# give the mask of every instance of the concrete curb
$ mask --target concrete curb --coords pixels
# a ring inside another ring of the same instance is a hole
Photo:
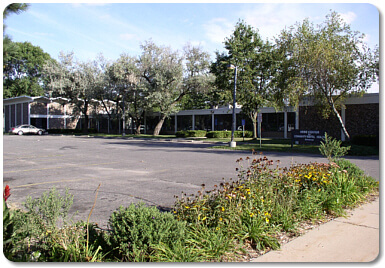
[[[379,219],[379,197],[375,201],[363,205],[349,212],[348,218],[339,217],[312,230],[305,234],[282,246],[280,250],[275,251],[271,251],[257,258],[251,260],[251,262],[369,262],[373,261],[379,256],[380,236],[379,228],[380,224]]]

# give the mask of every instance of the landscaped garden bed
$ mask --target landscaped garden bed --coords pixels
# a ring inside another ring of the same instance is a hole
[[[313,163],[296,165],[289,167],[279,167],[279,161],[275,162],[262,155],[256,154],[245,159],[239,159],[238,178],[233,180],[226,180],[212,189],[207,189],[202,184],[202,189],[193,196],[182,194],[176,198],[175,206],[171,212],[161,212],[155,207],[149,207],[143,204],[133,204],[127,208],[121,207],[111,215],[108,229],[99,229],[96,223],[82,222],[71,222],[68,213],[74,197],[68,192],[62,197],[54,188],[37,199],[28,198],[22,210],[9,210],[6,203],[12,190],[7,189],[3,196],[4,204],[3,215],[4,253],[7,258],[13,261],[101,261],[105,262],[120,261],[194,262],[205,261],[243,261],[272,249],[276,249],[314,225],[345,214],[345,209],[357,206],[378,193],[379,184],[372,178],[367,176],[358,167],[343,159],[339,159],[328,164]]]

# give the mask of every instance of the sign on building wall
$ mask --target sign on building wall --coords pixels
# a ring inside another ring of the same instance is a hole
[[[292,130],[292,147],[294,143],[295,144],[320,144],[321,141],[325,139],[325,131],[315,130]]]

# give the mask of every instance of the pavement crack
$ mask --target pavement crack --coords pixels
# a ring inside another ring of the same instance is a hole
[[[335,220],[335,221],[343,223],[352,225],[360,227],[368,228],[378,230],[380,229],[378,227],[374,227],[362,224],[358,224],[350,222],[338,220]]]

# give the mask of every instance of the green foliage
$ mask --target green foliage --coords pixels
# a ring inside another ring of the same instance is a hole
[[[252,160],[247,156],[247,166],[243,167],[243,159],[239,160],[241,166],[238,172],[238,181],[223,182],[212,191],[201,190],[195,196],[189,197],[185,195],[177,199],[175,205],[175,214],[178,219],[187,221],[190,225],[201,226],[213,230],[222,230],[226,235],[247,243],[260,250],[267,248],[277,249],[280,245],[276,235],[281,232],[290,232],[296,235],[298,225],[304,221],[319,219],[324,219],[327,214],[339,216],[344,214],[343,208],[354,206],[358,203],[363,201],[369,193],[378,191],[378,184],[372,179],[364,176],[351,165],[341,162],[341,167],[350,166],[347,171],[336,165],[314,163],[306,165],[297,165],[282,169],[274,165],[274,162],[264,157]]]
[[[132,204],[128,208],[121,207],[112,214],[109,221],[110,229],[101,231],[95,224],[88,224],[89,236],[86,235],[87,223],[81,222],[70,225],[66,220],[73,198],[68,192],[62,197],[55,188],[35,199],[28,198],[25,206],[27,211],[15,210],[11,212],[4,203],[3,210],[3,222],[4,252],[6,257],[13,261],[58,261],[62,262],[95,261],[142,261],[183,262],[226,261],[235,260],[244,246],[249,245],[258,250],[277,249],[281,246],[279,237],[284,231],[290,236],[297,235],[300,224],[306,221],[323,220],[327,215],[342,216],[345,208],[353,207],[362,202],[371,194],[377,194],[380,184],[367,175],[355,165],[344,159],[337,159],[335,163],[325,164],[315,163],[294,165],[288,168],[281,168],[266,157],[260,156],[255,158],[239,159],[238,180],[223,181],[220,185],[215,185],[213,190],[207,191],[204,185],[196,195],[177,197],[173,213],[160,211],[154,207],[148,207],[144,203]],[[9,192],[3,195],[9,197]]]
[[[170,245],[179,241],[183,240],[185,232],[185,223],[177,221],[171,213],[162,213],[155,207],[147,207],[145,204],[141,203],[137,205],[133,204],[126,208],[121,207],[110,216],[109,224],[112,230],[109,237],[112,248],[116,249],[113,253],[116,258],[125,261],[149,261],[154,251],[154,246],[162,243],[166,245]]]
[[[54,186],[50,191],[44,192],[41,197],[34,199],[28,197],[24,205],[28,212],[31,218],[33,218],[36,222],[40,222],[45,228],[53,229],[57,227],[58,220],[62,219],[64,224],[66,222],[69,210],[73,203],[73,197],[66,188],[65,196],[61,196]]]
[[[8,207],[4,199],[3,200],[3,251],[6,257],[8,257],[9,253],[12,249],[13,245],[12,244],[12,236],[14,232],[13,215],[13,214]]]
[[[207,132],[206,136],[209,138],[230,138],[231,136],[231,131],[210,131],[208,132]]]
[[[242,109],[249,117],[253,123],[254,138],[256,135],[256,130],[258,110],[269,102],[273,106],[282,106],[282,98],[278,91],[278,87],[274,87],[274,77],[278,71],[279,54],[277,54],[273,45],[267,41],[263,41],[257,30],[250,26],[243,21],[239,21],[236,25],[232,35],[226,39],[224,43],[227,51],[227,55],[217,53],[217,57],[216,62],[212,64],[212,73],[216,75],[215,86],[227,96],[226,101],[232,99],[232,95],[234,82],[234,71],[226,70],[227,65],[231,64],[237,67],[237,103],[242,105]]]
[[[350,94],[361,95],[378,79],[378,47],[372,52],[364,41],[364,35],[352,29],[337,12],[330,12],[323,23],[315,25],[306,18],[302,23],[298,23],[293,27],[289,27],[282,31],[277,41],[277,47],[286,56],[281,66],[290,72],[282,71],[280,81],[282,81],[281,86],[292,101],[297,104],[303,94],[311,95],[316,103],[320,105],[323,114],[326,118],[332,113],[336,116],[347,138],[350,138],[338,110],[343,106],[344,101]]]
[[[3,98],[7,98],[25,95],[32,96],[39,96],[44,95],[44,90],[42,86],[44,82],[42,78],[42,71],[44,63],[51,58],[48,53],[45,53],[40,47],[34,46],[28,42],[21,43],[16,41],[15,43],[9,44],[8,47],[12,47],[7,54],[7,56],[4,60],[4,67],[3,71],[4,75],[3,88]]]
[[[181,137],[185,138],[192,137],[205,137],[207,132],[208,131],[202,130],[181,130],[183,131],[178,131],[176,134],[177,137]]]
[[[230,138],[231,136],[231,131],[208,131],[206,135],[207,138]],[[242,138],[243,136],[243,131],[234,131],[234,137],[238,138]],[[247,138],[252,138],[253,136],[253,132],[251,131],[244,131],[244,137]]]
[[[346,147],[341,147],[342,141],[337,140],[329,136],[325,132],[325,138],[323,142],[322,140],[319,149],[322,155],[326,157],[330,161],[328,162],[333,162],[340,158],[341,157],[347,154],[347,153],[350,149],[350,146]]]

